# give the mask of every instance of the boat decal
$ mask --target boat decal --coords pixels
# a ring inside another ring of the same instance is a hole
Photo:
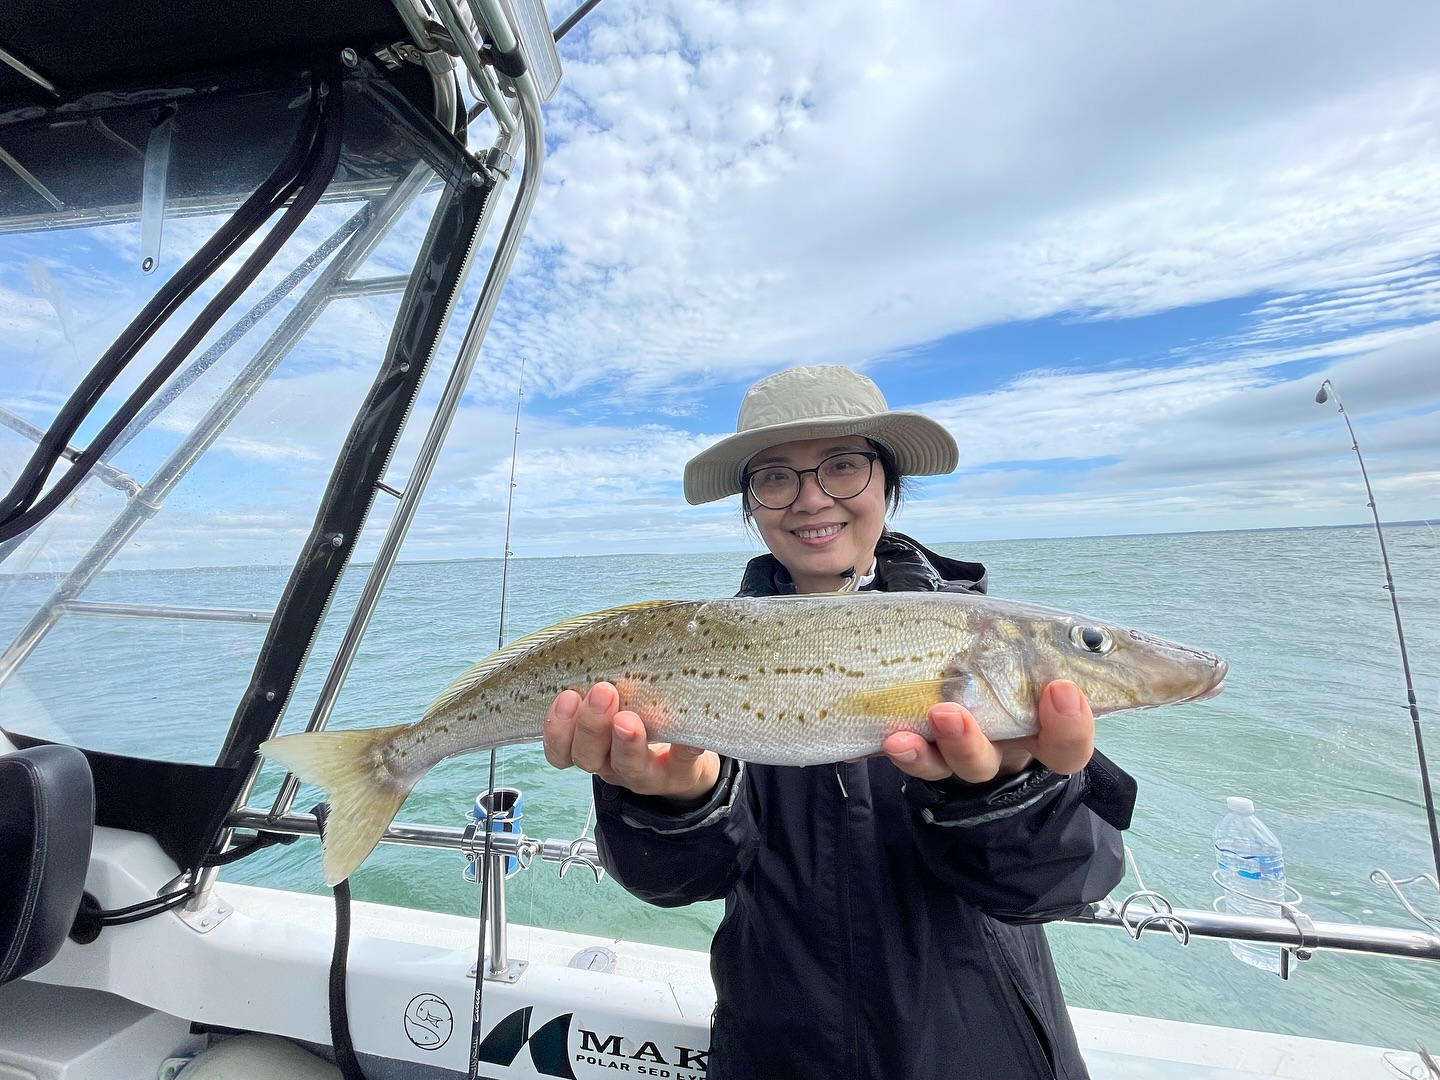
[[[452,1011],[444,999],[432,993],[422,993],[411,999],[404,1012],[404,1029],[409,1040],[417,1047],[424,1050],[437,1050],[447,1043],[453,1031],[454,1024]]]

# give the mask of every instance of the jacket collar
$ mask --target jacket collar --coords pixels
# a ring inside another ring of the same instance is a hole
[[[931,551],[906,535],[886,530],[876,547],[877,568],[876,579],[871,588],[880,591],[931,591],[959,587],[966,591],[985,592],[987,584],[986,570],[982,564],[952,559]],[[787,570],[772,554],[767,553],[751,560],[746,566],[738,596],[765,596],[794,594],[795,587]]]

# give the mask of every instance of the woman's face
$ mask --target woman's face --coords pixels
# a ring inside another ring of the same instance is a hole
[[[852,568],[858,573],[869,571],[885,520],[885,477],[878,461],[873,468],[869,485],[857,496],[836,500],[821,489],[813,472],[803,476],[799,495],[790,507],[777,511],[759,505],[745,492],[755,525],[769,550],[788,570],[799,593],[838,591],[845,583],[844,572]],[[798,471],[817,467],[823,459],[839,453],[874,450],[870,443],[859,435],[787,442],[757,453],[746,463],[746,472],[764,465],[785,465]]]

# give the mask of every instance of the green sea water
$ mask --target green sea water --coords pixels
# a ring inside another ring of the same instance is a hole
[[[937,545],[945,553],[988,564],[993,594],[1091,614],[1220,653],[1232,663],[1225,693],[1212,701],[1103,719],[1098,745],[1139,780],[1140,799],[1128,840],[1146,884],[1182,907],[1208,907],[1213,897],[1211,833],[1229,795],[1248,795],[1284,844],[1289,877],[1313,919],[1419,928],[1392,897],[1368,880],[1375,867],[1401,878],[1433,870],[1395,631],[1373,528],[1348,528],[1044,540]],[[1199,941],[1183,949],[1163,933],[1134,941],[1121,932],[1058,924],[1049,934],[1072,1005],[1399,1047],[1440,1047],[1440,965],[1321,952],[1284,983],[1235,961],[1224,943]],[[45,639],[0,696],[6,721],[100,749],[212,762],[263,638],[263,626],[66,619]],[[499,561],[398,564],[340,696],[331,726],[360,727],[414,720],[451,678],[498,643]],[[507,588],[506,640],[574,614],[641,599],[731,595],[748,553],[701,555],[641,555],[512,560]],[[721,914],[718,903],[664,911],[633,900],[613,883],[539,864],[509,882],[509,911],[515,923],[704,949]],[[1428,525],[1386,529],[1418,696],[1433,752],[1440,756],[1440,541]],[[476,913],[479,890],[463,880],[461,857],[385,844],[353,876],[358,899],[467,914]],[[104,574],[85,598],[272,608],[286,570],[241,569]],[[524,830],[533,837],[574,838],[588,825],[589,778],[548,768],[535,746],[500,751],[497,782],[524,790]],[[401,812],[402,820],[458,826],[487,779],[487,755],[445,761],[423,780]],[[364,577],[356,566],[343,583],[285,718],[285,730],[303,728]],[[222,879],[322,892],[315,841],[258,854],[225,870]],[[8,639],[53,581],[0,577],[0,635]],[[1417,891],[1417,903],[1440,915],[1440,899]],[[272,791],[279,777],[266,770],[259,789]],[[296,804],[307,809],[320,795],[307,789]],[[1115,895],[1139,887],[1132,876]]]

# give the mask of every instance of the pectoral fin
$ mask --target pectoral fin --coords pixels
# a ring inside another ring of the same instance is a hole
[[[937,678],[910,682],[898,683],[856,692],[841,700],[842,708],[861,715],[894,720],[911,720],[924,716],[931,706],[943,700],[942,693],[946,679]]]

